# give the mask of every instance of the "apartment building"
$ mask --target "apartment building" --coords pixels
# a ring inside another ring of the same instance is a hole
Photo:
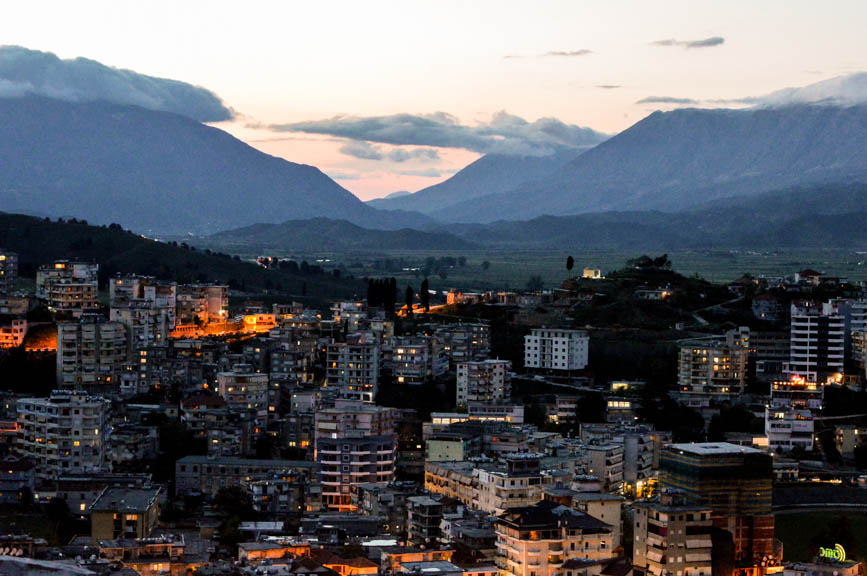
[[[130,539],[139,539],[148,538],[158,523],[160,488],[143,488],[105,487],[90,507],[91,517],[91,537],[95,540]]]
[[[100,314],[82,314],[77,321],[57,324],[57,337],[56,377],[58,388],[89,390],[110,389],[119,385],[120,377],[124,370],[124,365],[130,358],[127,343],[127,329],[123,323],[108,321]]]
[[[15,446],[17,452],[37,464],[36,475],[41,480],[50,480],[67,474],[103,471],[106,465],[106,452],[108,429],[109,402],[105,399],[77,392],[55,391],[47,398],[23,398],[17,401],[17,436]]]
[[[813,302],[795,302],[791,308],[790,345],[790,358],[786,370],[786,374],[801,376],[812,382],[822,383],[839,381],[844,370],[845,348],[845,318],[835,313],[826,313]]]
[[[362,483],[353,485],[351,491],[351,502],[359,514],[383,518],[385,522],[385,531],[390,534],[403,537],[407,534],[408,502],[409,498],[422,495],[421,486],[417,482],[402,481],[385,485],[378,483]]]
[[[393,480],[397,454],[396,425],[399,414],[398,409],[375,406],[358,401],[337,400],[335,407],[315,412],[315,456],[320,468],[320,481],[322,485],[323,506],[338,511],[352,511],[351,488],[355,483],[374,483],[387,484]]]
[[[27,331],[27,319],[14,319],[7,324],[0,324],[0,349],[7,348],[14,348],[22,345],[24,341]]]
[[[679,349],[678,364],[678,389],[680,394],[687,396],[700,396],[726,399],[735,397],[743,392],[745,383],[749,346],[748,330],[743,329],[729,331],[724,338],[714,338],[683,343]]]
[[[867,444],[867,427],[855,425],[837,425],[835,432],[835,444],[837,449],[844,458],[851,459],[855,457],[855,449]]]
[[[544,501],[534,505],[516,508],[506,511],[495,520],[497,556],[496,562],[502,576],[567,576],[567,568],[573,564],[586,565],[612,559],[615,555],[610,525],[573,509],[550,501]]]
[[[206,325],[210,323],[216,323],[225,322],[228,318],[228,286],[222,285],[195,284],[191,285],[179,285],[176,290],[176,325]]]
[[[813,448],[814,432],[814,421],[812,413],[808,410],[800,409],[790,409],[772,408],[768,405],[765,412],[765,434],[768,440],[768,449],[773,453],[786,453],[796,448],[800,448],[810,452]]]
[[[710,507],[689,505],[684,495],[674,491],[664,491],[656,500],[636,502],[634,509],[633,565],[654,576],[677,574],[684,576],[711,576],[712,560],[712,547],[711,534],[713,527]]]
[[[231,371],[221,372],[217,375],[217,386],[218,394],[225,400],[227,407],[252,411],[260,425],[265,425],[271,416],[276,416],[277,407],[279,400],[279,382],[272,385],[268,374],[259,373],[255,372],[250,364],[236,364]]]
[[[456,324],[437,325],[433,336],[442,342],[443,349],[450,362],[450,366],[454,369],[458,363],[486,359],[490,353],[490,326],[486,323],[454,323]]]
[[[9,296],[14,292],[18,274],[18,256],[16,253],[0,248],[0,296]]]
[[[337,389],[342,398],[357,400],[370,403],[374,401],[378,389],[380,365],[380,347],[378,341],[370,334],[351,334],[346,342],[329,344],[327,348],[326,371],[326,385]]]
[[[175,490],[176,496],[198,491],[208,497],[214,496],[221,488],[239,486],[250,479],[258,476],[264,478],[271,477],[275,470],[294,470],[309,481],[314,480],[317,464],[309,461],[237,458],[233,457],[215,457],[194,455],[181,458],[175,464],[176,485]]]
[[[713,525],[730,532],[734,540],[735,560],[739,566],[753,566],[774,555],[774,517],[771,509],[773,473],[772,459],[769,453],[749,447],[722,442],[666,445],[661,452],[660,487],[683,491],[688,504],[710,508]]]
[[[585,331],[560,329],[535,328],[524,339],[524,368],[547,370],[566,371],[583,370],[588,363],[589,343],[589,336]]]
[[[477,478],[478,498],[473,502],[464,502],[470,506],[481,510],[489,514],[500,514],[511,508],[535,504],[544,498],[543,489],[555,485],[558,480],[566,480],[566,475],[542,468],[540,456],[535,454],[514,454],[505,457],[505,468],[496,468],[492,469],[480,468],[473,472]]]
[[[423,336],[398,337],[391,340],[391,356],[385,364],[391,371],[393,380],[396,384],[406,385],[420,385],[447,372],[448,366],[448,360],[442,349],[442,345],[433,337]]]
[[[42,266],[37,270],[36,285],[36,291],[37,297],[45,301],[50,308],[58,312],[71,314],[75,316],[98,308],[98,264],[94,264],[59,260]]]
[[[620,496],[603,492],[578,492],[571,495],[571,506],[576,509],[611,526],[613,544],[616,548],[622,544],[622,512],[624,499]]]
[[[753,351],[755,358],[756,379],[765,382],[770,382],[782,379],[785,365],[789,362],[790,354],[790,334],[786,331],[750,331],[750,345]]]
[[[601,480],[603,488],[606,492],[616,493],[621,491],[623,487],[624,471],[624,444],[606,441],[591,441],[585,445],[582,452],[584,468],[588,474],[595,476]]]
[[[457,370],[456,405],[466,407],[471,403],[498,403],[507,402],[511,396],[511,378],[509,374],[511,370],[511,362],[507,360],[495,360],[490,359],[482,361],[462,362],[457,364]]]
[[[332,320],[339,326],[345,328],[347,332],[351,333],[366,329],[366,321],[368,316],[367,305],[366,301],[344,301],[335,303],[331,306]]]

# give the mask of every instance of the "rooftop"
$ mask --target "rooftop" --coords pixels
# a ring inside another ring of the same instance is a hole
[[[736,454],[765,454],[766,452],[753,448],[734,444],[726,442],[715,442],[713,443],[683,443],[671,444],[667,446],[668,449],[676,451],[685,452],[697,455],[713,455]]]
[[[99,495],[91,507],[91,511],[136,512],[143,512],[155,504],[160,489],[138,488],[107,487]]]

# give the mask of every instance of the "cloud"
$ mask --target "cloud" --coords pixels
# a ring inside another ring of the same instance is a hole
[[[555,118],[544,118],[531,122],[504,112],[496,113],[489,122],[472,125],[461,124],[455,117],[443,112],[437,112],[430,114],[398,114],[386,116],[360,117],[341,115],[327,119],[286,124],[271,125],[271,129],[276,131],[326,135],[354,140],[399,146],[416,146],[465,149],[483,154],[494,153],[513,155],[546,155],[563,148],[581,149],[591,147],[605,140],[607,136],[589,129],[565,123]]]
[[[393,148],[386,156],[391,160],[400,163],[412,159],[418,159],[428,161],[436,161],[440,159],[438,151],[432,148],[417,148],[413,149],[397,148]]]
[[[600,89],[609,90],[618,89],[622,87],[619,85],[606,84],[603,84],[595,86]]]
[[[133,71],[109,67],[95,61],[82,58],[62,60],[52,53],[36,51],[17,46],[0,46],[0,98],[10,98],[33,94],[60,100],[75,102],[105,101],[117,104],[136,105],[149,109],[176,113],[201,122],[214,122],[232,119],[236,114],[223,103],[219,97],[207,89],[179,81],[142,75]]]
[[[588,49],[577,49],[579,50],[563,51],[550,51],[545,53],[540,57],[575,57],[588,55],[593,54],[593,51]]]
[[[688,98],[684,98],[660,96],[650,96],[637,101],[636,104],[668,104],[687,105],[698,104],[700,101]]]
[[[441,159],[437,150],[432,148],[414,148],[408,149],[399,147],[395,147],[388,151],[384,151],[382,147],[374,146],[369,142],[361,140],[351,140],[344,143],[338,150],[343,154],[365,160],[381,160],[386,159],[397,163],[401,163],[411,160],[416,159],[424,161],[437,161]]]
[[[714,36],[696,40],[680,40],[672,38],[651,42],[651,45],[663,47],[681,47],[687,49],[714,47],[721,45],[725,42],[725,38],[718,36]]]
[[[365,160],[380,160],[384,157],[382,153],[368,142],[364,141],[349,141],[342,145],[339,150],[342,154]]]
[[[328,170],[327,175],[334,180],[345,180],[343,181],[352,180],[358,180],[364,177],[360,173],[350,173]]]
[[[519,59],[531,57],[539,58],[558,57],[577,57],[590,55],[595,53],[589,49],[578,49],[576,50],[562,50],[550,51],[543,53],[534,55],[510,54],[503,57],[505,59]]]

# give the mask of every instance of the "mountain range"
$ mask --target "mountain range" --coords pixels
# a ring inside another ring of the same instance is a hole
[[[74,217],[96,223],[117,223],[147,234],[182,234],[190,232],[212,232],[260,222],[282,222],[289,219],[329,216],[376,228],[399,228],[429,224],[430,219],[420,215],[378,210],[367,205],[313,166],[292,163],[260,152],[225,132],[177,114],[128,105],[101,102],[69,102],[33,95],[0,99],[0,206],[6,211],[48,216]]]
[[[498,220],[522,220],[544,215],[563,215],[610,211],[660,210],[674,212],[696,208],[722,198],[754,195],[793,186],[810,186],[867,179],[867,106],[799,105],[778,108],[730,109],[681,109],[668,112],[656,112],[621,133],[544,174],[529,170],[527,179],[515,178],[513,188],[486,194],[474,193],[455,203],[454,187],[475,190],[473,182],[466,182],[473,166],[438,185],[378,206],[409,206],[442,222],[492,222]],[[477,181],[484,182],[488,174],[481,170]],[[484,157],[475,164],[485,165]],[[420,202],[411,203],[418,194]]]
[[[256,225],[195,240],[198,244],[230,251],[273,251],[287,253],[318,253],[334,251],[439,250],[491,249],[496,250],[527,249],[549,250],[616,249],[631,250],[808,248],[867,249],[867,184],[841,184],[785,189],[753,196],[721,199],[700,208],[673,213],[658,211],[616,211],[566,216],[542,216],[527,220],[466,224],[456,223],[437,226],[425,232],[411,230],[389,231],[362,229],[347,222],[324,219],[290,221],[280,225]]]
[[[552,154],[540,156],[520,156],[497,154],[487,154],[467,166],[445,181],[414,193],[372,200],[367,203],[378,208],[411,210],[430,215],[465,201],[510,191],[522,184],[543,178],[555,172],[577,157],[582,151],[569,148],[557,150]]]
[[[839,102],[824,97],[840,87],[834,82],[797,95],[821,94],[819,103],[779,105],[783,97],[793,100],[792,92],[776,96],[766,105],[745,109],[684,109],[653,113],[631,127],[589,149],[564,148],[546,156],[485,155],[443,182],[412,194],[396,194],[366,204],[317,169],[264,154],[224,132],[188,116],[123,103],[92,100],[73,103],[30,93],[0,98],[0,208],[8,212],[77,218],[100,224],[115,223],[148,235],[194,234],[215,245],[307,250],[358,250],[443,248],[456,250],[488,246],[581,244],[597,246],[647,243],[680,246],[746,245],[752,241],[768,245],[843,245],[847,229],[852,243],[860,243],[866,223],[863,183],[867,181],[867,105],[855,100],[860,86],[851,82],[842,86],[847,97]]]

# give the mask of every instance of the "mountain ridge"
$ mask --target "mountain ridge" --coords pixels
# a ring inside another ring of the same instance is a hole
[[[686,210],[720,198],[756,194],[790,186],[815,185],[867,177],[867,152],[861,144],[867,134],[867,106],[794,105],[780,108],[732,109],[681,109],[669,112],[654,112],[628,129],[585,152],[546,178],[522,184],[512,190],[467,200],[430,213],[433,218],[447,222],[486,222],[525,219],[546,214],[564,215],[617,210]]]
[[[291,218],[335,216],[366,225],[385,228],[430,225],[429,217],[403,212],[381,211],[366,205],[314,166],[298,164],[262,153],[221,130],[173,113],[149,110],[138,106],[97,102],[73,103],[32,95],[0,100],[0,201],[5,211],[78,218],[97,223],[115,223],[151,234],[173,234],[214,231],[264,221],[281,222]]]

